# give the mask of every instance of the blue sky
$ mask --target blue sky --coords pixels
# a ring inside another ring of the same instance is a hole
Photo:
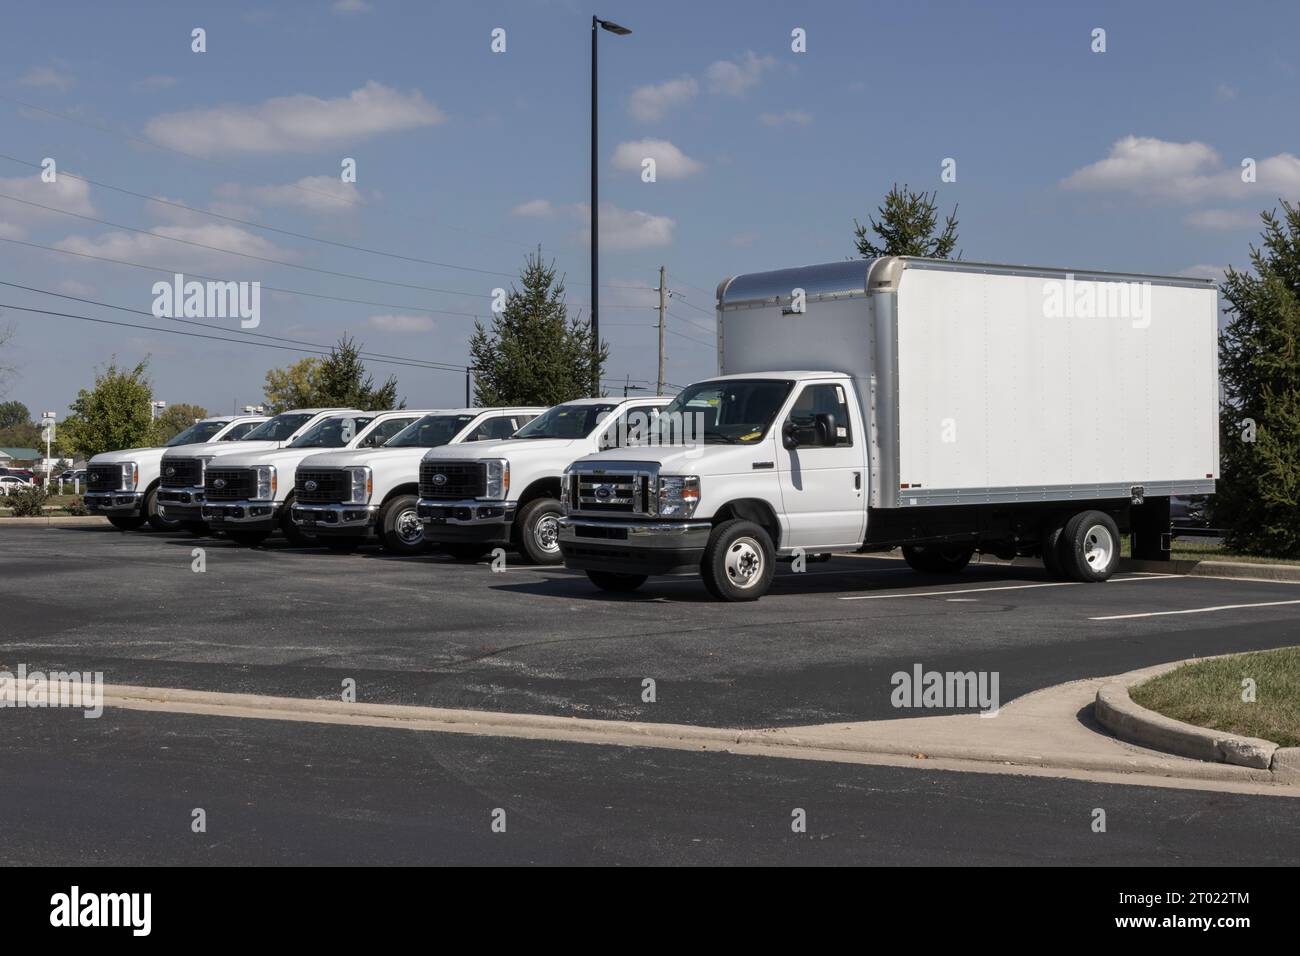
[[[81,3],[7,5],[0,15],[0,154],[31,164],[52,156],[63,173],[255,223],[443,264],[412,263],[232,223],[67,178],[44,185],[32,167],[0,158],[0,193],[132,228],[127,230],[0,199],[0,238],[318,295],[365,300],[374,305],[264,291],[259,334],[329,344],[346,330],[378,354],[463,364],[472,323],[538,242],[566,275],[571,306],[588,302],[585,212],[588,173],[589,19],[592,11],[633,28],[631,37],[601,34],[602,332],[611,345],[608,381],[655,377],[654,287],[662,263],[672,290],[667,380],[681,385],[714,372],[712,291],[726,275],[851,257],[853,217],[865,220],[894,181],[937,191],[943,210],[957,203],[965,259],[1202,275],[1245,264],[1258,210],[1300,197],[1295,106],[1300,85],[1295,3],[649,3],[485,2]],[[130,364],[149,354],[157,398],[220,410],[260,400],[265,371],[301,354],[5,311],[0,323],[14,328],[8,397],[60,413],[110,356]],[[0,280],[149,312],[158,273],[0,241]],[[410,406],[459,404],[463,374],[373,363],[377,378],[394,371]],[[164,321],[0,285],[0,302],[156,326]],[[186,244],[197,243],[298,264],[294,269]],[[657,159],[658,181],[642,183],[638,159]],[[342,158],[357,160],[357,184],[340,182]],[[207,30],[207,53],[191,52],[192,28]],[[1256,183],[1241,182],[1240,162],[1256,160]],[[939,181],[943,159],[956,160],[956,182]],[[792,29],[806,30],[807,52],[791,51]],[[1091,31],[1105,29],[1106,52],[1091,52]],[[505,29],[506,52],[491,52],[493,29]],[[229,337],[234,321],[211,320]]]

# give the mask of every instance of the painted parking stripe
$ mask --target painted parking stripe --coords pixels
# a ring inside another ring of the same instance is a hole
[[[942,596],[964,594],[1068,586],[1075,586],[1083,582],[1053,582],[965,589],[922,592],[912,592],[892,594],[842,596],[837,599],[846,601],[907,598],[927,596]],[[1152,574],[1150,575],[1111,579],[1107,584],[1113,584],[1152,580],[1182,580],[1181,576],[1175,575]]]
[[[1105,621],[1175,615],[1206,613],[1229,610],[1300,604],[1300,600],[1280,601],[1227,605],[1188,609],[1090,617],[1089,620],[1100,621]]]

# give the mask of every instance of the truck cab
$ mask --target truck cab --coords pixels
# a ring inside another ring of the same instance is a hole
[[[129,449],[96,455],[88,462],[84,502],[88,511],[107,517],[112,525],[121,530],[135,530],[147,524],[155,530],[171,530],[180,527],[179,522],[163,515],[159,503],[162,459],[171,448],[192,445],[216,447],[221,443],[237,441],[265,420],[265,416],[230,416],[209,417],[198,421],[175,436],[162,446]]]
[[[291,519],[298,527],[335,550],[350,550],[375,537],[390,554],[409,555],[425,552],[424,526],[417,513],[420,462],[428,450],[439,447],[507,438],[546,409],[538,407],[503,407],[495,408],[456,408],[431,411],[414,421],[381,446],[312,454],[297,464]]]
[[[371,412],[350,409],[325,412],[286,445],[271,449],[238,451],[215,458],[205,466],[202,517],[211,530],[220,530],[239,545],[256,546],[278,529],[294,544],[303,544],[310,537],[290,519],[295,498],[295,474],[299,462],[326,449],[369,449],[379,447],[427,412],[422,410]]]
[[[621,447],[650,428],[659,409],[669,404],[668,398],[589,398],[558,404],[534,419],[507,440],[471,443],[438,448],[428,452],[420,463],[417,512],[425,527],[425,537],[433,546],[462,559],[476,559],[498,546],[516,546],[528,560],[538,564],[559,564],[558,523],[562,515],[561,476],[570,461],[601,449]]]

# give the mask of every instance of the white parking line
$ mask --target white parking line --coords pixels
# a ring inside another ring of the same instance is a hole
[[[1138,613],[1093,617],[1088,620],[1105,621],[1162,616],[1205,613],[1228,610],[1275,606],[1300,604],[1300,599],[1283,601],[1263,602],[1247,604],[1237,604],[1178,610]]]
[[[1083,582],[1068,581],[965,589],[891,594],[842,596],[837,599],[847,601],[904,598],[927,596],[942,596],[960,594],[1068,586],[1078,585]],[[1123,578],[1112,578],[1107,585],[1137,581],[1156,580],[1181,580],[1181,575],[1150,574]]]

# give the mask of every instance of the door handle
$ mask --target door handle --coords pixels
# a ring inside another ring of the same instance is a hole
[[[855,490],[861,490],[862,486],[861,475],[861,471],[854,471],[854,484]]]

